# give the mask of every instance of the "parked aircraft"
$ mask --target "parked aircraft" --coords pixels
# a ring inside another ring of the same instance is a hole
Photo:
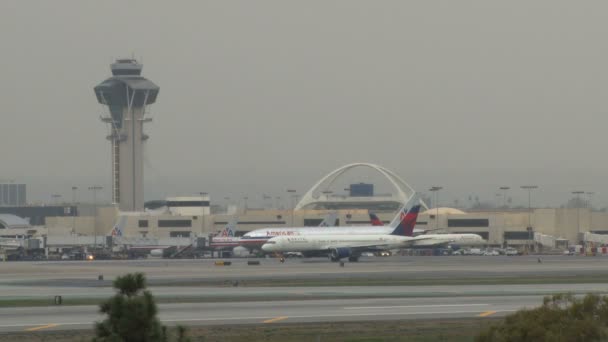
[[[346,234],[345,231],[360,228],[342,228],[338,233],[316,234],[307,234],[287,236],[276,236],[267,241],[261,248],[267,252],[300,252],[304,253],[317,252],[325,252],[333,262],[348,257],[350,261],[357,262],[362,252],[393,249],[402,247],[409,241],[420,239],[420,237],[411,237],[416,221],[420,207],[418,196],[414,195],[399,212],[397,219],[392,221],[397,223],[389,234],[379,234],[377,228],[374,234]]]
[[[235,218],[230,222],[229,222],[223,231],[217,236],[212,238],[210,242],[210,247],[218,249],[235,248],[233,247],[241,246],[253,249],[258,248],[270,238],[270,236],[265,236],[262,238],[249,238],[248,236],[251,232],[242,237],[235,237],[237,219]],[[328,227],[332,227],[336,225],[337,213],[335,212],[330,212],[319,225],[317,229],[328,229]]]

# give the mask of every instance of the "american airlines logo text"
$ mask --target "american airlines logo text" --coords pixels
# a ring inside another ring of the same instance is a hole
[[[293,231],[267,231],[266,234],[266,236],[294,236],[299,235],[299,232]]]

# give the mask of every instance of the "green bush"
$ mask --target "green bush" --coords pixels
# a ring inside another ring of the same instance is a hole
[[[166,326],[162,325],[157,317],[157,307],[153,296],[146,288],[145,276],[140,272],[119,277],[114,281],[113,286],[117,291],[115,295],[100,305],[100,312],[108,316],[105,320],[95,324],[96,337],[93,341],[116,342],[120,341],[137,342],[164,342],[169,340]],[[187,341],[185,328],[178,327],[177,341],[183,342]]]
[[[501,324],[489,327],[477,336],[476,341],[481,342],[539,341],[564,342],[587,341],[598,341],[607,338],[608,318],[608,297],[589,294],[583,298],[577,298],[570,294],[560,294],[544,298],[543,305],[534,309],[524,309],[508,316]]]

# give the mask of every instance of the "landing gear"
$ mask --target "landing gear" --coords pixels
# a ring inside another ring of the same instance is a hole
[[[359,258],[359,256],[350,256],[349,258],[349,262],[358,262]]]
[[[330,261],[333,262],[339,262],[340,260],[341,259],[333,256],[330,256]]]

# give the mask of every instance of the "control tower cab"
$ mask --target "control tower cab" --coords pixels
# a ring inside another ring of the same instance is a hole
[[[143,66],[134,59],[119,59],[111,65],[112,76],[98,85],[94,89],[98,102],[108,107],[110,115],[102,117],[102,121],[109,125],[110,133],[107,138],[111,143],[112,165],[112,201],[117,204],[121,211],[142,211],[144,206],[143,195],[143,144],[149,137],[143,133],[143,124],[150,121],[150,118],[145,118],[146,106],[155,102],[159,92],[159,88],[156,84],[141,76]]]

